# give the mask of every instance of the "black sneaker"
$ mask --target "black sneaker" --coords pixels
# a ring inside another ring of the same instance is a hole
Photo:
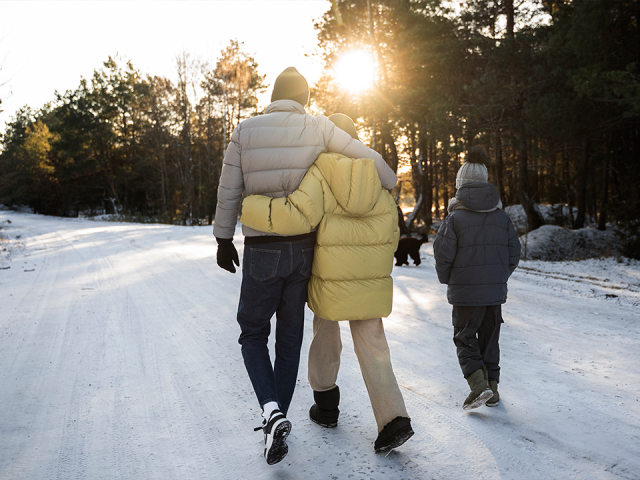
[[[269,420],[263,420],[263,425],[254,429],[256,431],[262,429],[264,433],[265,448],[264,452],[264,456],[268,464],[272,465],[281,461],[288,454],[288,447],[286,439],[291,430],[291,423],[280,410],[274,410],[271,414]]]
[[[387,424],[379,434],[374,444],[375,453],[385,453],[403,444],[414,435],[409,418],[399,416]]]

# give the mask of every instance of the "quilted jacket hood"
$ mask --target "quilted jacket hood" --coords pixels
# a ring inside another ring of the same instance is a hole
[[[459,202],[465,208],[472,211],[481,212],[488,212],[502,207],[498,191],[492,184],[484,182],[468,183],[463,185],[457,190],[455,198],[458,202],[452,202],[447,210],[451,211],[456,209],[456,204]]]
[[[355,216],[364,215],[371,211],[379,198],[382,188],[376,168],[372,159],[353,159],[337,154],[330,153],[320,155],[315,164],[318,168],[328,183],[337,202],[344,211]]]

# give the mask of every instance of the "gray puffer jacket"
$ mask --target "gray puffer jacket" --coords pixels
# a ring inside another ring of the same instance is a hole
[[[352,158],[373,158],[383,188],[390,189],[396,185],[397,177],[379,154],[334,125],[327,117],[321,116],[316,117],[306,114],[303,106],[293,100],[277,100],[269,105],[264,114],[246,120],[240,123],[233,133],[224,159],[219,186],[213,233],[218,238],[233,238],[244,191],[247,195],[258,194],[278,198],[287,196],[297,189],[305,174],[321,153],[332,152]],[[243,225],[243,235],[248,236],[268,235]]]
[[[478,182],[465,184],[459,188],[448,209],[450,213],[440,227],[434,243],[434,253],[438,278],[441,283],[448,285],[447,292],[448,302],[455,306],[482,306],[499,305],[506,302],[507,294],[507,280],[518,265],[520,254],[520,244],[514,226],[505,212],[501,210],[501,204],[497,190],[490,183]]]

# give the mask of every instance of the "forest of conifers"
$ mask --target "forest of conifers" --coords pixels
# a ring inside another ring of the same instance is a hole
[[[361,139],[381,153],[393,169],[410,166],[410,175],[399,187],[412,191],[417,205],[408,221],[428,227],[433,217],[441,217],[454,191],[455,175],[469,147],[482,144],[491,158],[490,180],[498,188],[504,205],[523,204],[530,231],[545,223],[536,204],[565,204],[576,212],[569,218],[557,218],[558,223],[577,229],[592,221],[602,230],[614,225],[626,235],[626,255],[640,256],[640,149],[640,2],[636,0],[470,0],[461,3],[435,0],[336,0],[317,24],[318,52],[327,68],[312,89],[311,114],[345,113],[356,120]],[[242,41],[232,40],[214,65],[203,64],[185,53],[176,59],[176,80],[143,74],[131,63],[110,57],[91,79],[79,79],[78,89],[60,94],[37,110],[25,106],[7,124],[0,143],[0,204],[29,206],[39,213],[76,216],[79,211],[106,211],[143,219],[189,225],[211,223],[215,212],[217,186],[226,145],[233,129],[241,120],[259,113],[258,96],[269,89],[255,59],[243,50]],[[331,68],[343,52],[356,48],[371,51],[378,69],[375,87],[355,95],[343,90],[332,77]]]

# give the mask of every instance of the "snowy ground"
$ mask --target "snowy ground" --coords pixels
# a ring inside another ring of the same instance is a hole
[[[344,350],[339,383],[343,396],[339,428],[327,431],[309,421],[307,412],[313,398],[306,380],[306,353],[311,337],[311,321],[307,321],[298,388],[289,415],[293,423],[289,454],[282,463],[269,468],[262,457],[259,410],[241,360],[235,313],[241,276],[217,268],[211,228],[124,224],[65,219],[2,211],[0,215],[0,434],[0,479],[11,479],[505,479],[639,479],[640,470],[640,263],[605,259],[571,263],[523,262],[510,281],[509,301],[503,309],[501,406],[464,413],[461,406],[468,389],[457,364],[445,288],[437,283],[430,244],[423,246],[423,265],[395,268],[394,312],[385,322],[393,362],[417,435],[386,457],[374,455],[375,424],[346,325],[343,329]]]

